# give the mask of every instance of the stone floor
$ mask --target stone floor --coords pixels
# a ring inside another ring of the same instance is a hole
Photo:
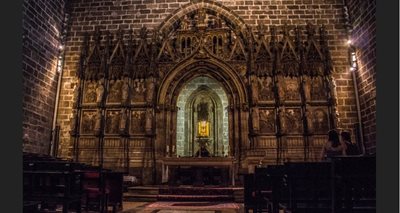
[[[237,203],[222,203],[200,202],[123,202],[123,210],[119,213],[240,213],[244,212],[243,209],[243,204]]]

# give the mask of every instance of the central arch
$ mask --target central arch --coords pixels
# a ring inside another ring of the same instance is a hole
[[[248,119],[247,92],[245,88],[244,83],[235,70],[225,63],[216,59],[211,57],[205,60],[197,60],[194,56],[179,64],[169,72],[161,83],[157,95],[157,103],[159,111],[156,115],[157,119],[156,137],[157,149],[169,156],[177,156],[177,142],[178,140],[176,132],[180,130],[177,129],[177,119],[179,110],[178,102],[178,98],[182,90],[187,83],[199,77],[211,79],[218,83],[226,95],[227,105],[227,110],[229,123],[228,128],[228,149],[229,156],[234,156],[240,158],[239,150],[244,150],[248,145]]]
[[[229,145],[228,138],[229,138],[228,123],[228,99],[224,90],[217,80],[207,77],[196,77],[185,85],[182,89],[177,101],[177,125],[176,138],[177,156],[195,156],[195,154],[199,148],[197,143],[195,143],[197,137],[198,127],[196,124],[199,122],[198,111],[199,103],[203,101],[210,104],[210,114],[209,118],[210,122],[209,131],[209,135],[210,141],[208,149],[212,156],[223,156],[228,155],[229,151],[228,149]]]

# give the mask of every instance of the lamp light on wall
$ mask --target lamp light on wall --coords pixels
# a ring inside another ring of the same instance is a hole
[[[354,46],[350,46],[349,51],[349,55],[350,69],[351,71],[355,71],[357,68],[357,60],[355,48]]]

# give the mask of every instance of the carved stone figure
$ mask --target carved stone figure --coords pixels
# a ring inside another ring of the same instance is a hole
[[[101,127],[102,115],[100,109],[97,109],[94,119],[95,119],[95,121],[93,129],[96,135],[98,135],[100,133]]]
[[[320,100],[324,99],[324,91],[322,79],[319,77],[317,77],[312,80],[311,95],[313,100]]]
[[[105,89],[104,84],[104,78],[101,78],[98,83],[96,90],[96,103],[99,104],[102,102]]]
[[[109,112],[107,120],[107,133],[116,134],[118,131],[119,125],[119,121],[120,117],[119,116],[119,112]]]
[[[259,109],[256,107],[252,108],[251,107],[251,112],[252,126],[254,131],[258,131],[259,129]]]
[[[260,81],[259,85],[260,85],[259,99],[264,101],[269,100],[273,100],[274,98],[273,93],[273,89],[272,78],[270,77],[261,77],[259,81]]]
[[[147,92],[146,96],[146,100],[149,104],[150,103],[153,101],[155,85],[154,81],[155,80],[151,77],[147,79],[147,82],[146,87],[147,85],[146,94]]]
[[[121,81],[119,80],[110,80],[110,90],[108,94],[108,101],[111,102],[119,102],[120,100],[120,95],[121,95],[120,91]]]
[[[283,76],[279,76],[277,77],[277,81],[276,85],[278,90],[279,99],[281,103],[284,103],[286,94],[286,86],[284,81],[284,77]]]
[[[183,30],[190,30],[190,24],[191,24],[189,19],[187,15],[185,15],[183,19],[181,21],[180,29]]]
[[[121,102],[122,104],[126,104],[127,101],[129,97],[129,89],[130,91],[129,83],[129,79],[128,77],[124,77],[121,88]]]
[[[313,118],[313,114],[311,110],[307,107],[306,106],[305,118],[306,120],[308,133],[312,134],[313,132],[314,134],[314,129],[313,122],[314,124]]]
[[[280,133],[282,134],[286,133],[287,128],[286,121],[286,115],[285,108],[283,107],[278,110],[278,117],[280,125]]]
[[[92,103],[96,102],[96,83],[94,82],[88,82],[86,85],[85,91],[85,95],[84,97],[85,103]]]
[[[334,105],[337,105],[337,96],[336,83],[334,77],[330,76],[328,78],[329,83],[329,87],[331,95],[332,100]]]
[[[274,114],[269,110],[261,110],[260,113],[260,131],[263,133],[271,133],[275,131],[274,127],[275,123]]]
[[[287,78],[286,80],[285,78],[286,90],[286,95],[285,99],[288,100],[298,100],[299,98],[299,92],[297,80],[289,78]]]
[[[311,96],[311,89],[310,91],[311,83],[309,77],[305,76],[302,81],[303,85],[304,94],[306,101],[310,101],[311,99],[310,94]]]
[[[315,131],[322,132],[320,133],[328,131],[328,122],[327,115],[325,111],[321,109],[317,109],[315,110],[314,111],[314,122],[313,126]]]
[[[298,133],[301,132],[302,126],[301,122],[300,111],[295,109],[289,109],[287,110],[286,111],[285,116],[287,120],[286,124],[287,128],[287,130],[290,130],[290,132]]]
[[[124,133],[126,130],[126,124],[128,116],[127,113],[127,109],[121,109],[120,115],[121,113],[121,115],[119,123],[119,129],[121,133]]]
[[[251,87],[252,93],[252,98],[253,104],[257,104],[258,102],[258,83],[259,85],[258,77],[254,75],[253,74],[250,78]]]

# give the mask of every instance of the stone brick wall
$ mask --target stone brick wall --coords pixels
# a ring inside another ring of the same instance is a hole
[[[51,134],[57,87],[58,75],[56,69],[59,43],[58,36],[61,28],[63,16],[64,1],[52,0],[24,0],[23,5],[23,57],[22,66],[23,77],[22,81],[23,85],[23,137],[23,150],[28,152],[37,153],[48,153],[49,145],[51,138]]]
[[[61,126],[61,155],[67,156],[71,154],[68,150],[71,146],[70,137],[68,133],[72,107],[73,86],[71,83],[74,79],[79,59],[80,49],[85,31],[94,31],[95,26],[100,26],[100,30],[132,29],[137,32],[143,25],[151,30],[157,28],[168,17],[173,16],[181,7],[185,7],[189,4],[199,8],[203,4],[214,4],[237,14],[249,26],[254,26],[258,24],[273,25],[281,25],[286,23],[290,25],[304,25],[308,22],[318,25],[324,24],[328,33],[329,45],[333,61],[334,72],[333,76],[336,79],[341,128],[353,130],[353,126],[357,121],[357,117],[353,84],[349,70],[346,32],[344,28],[343,0],[273,0],[269,1],[253,0],[242,1],[226,0],[201,0],[126,0],[114,1],[104,0],[92,1],[78,0],[72,2],[71,25],[66,44],[66,54],[60,102],[57,121]]]
[[[364,138],[367,153],[375,153],[376,145],[376,24],[375,20],[376,10],[376,1],[349,0],[347,1],[350,17],[353,27],[351,38],[356,49],[356,53],[358,60],[358,69],[356,74],[357,78],[360,101],[361,114],[362,118]]]

